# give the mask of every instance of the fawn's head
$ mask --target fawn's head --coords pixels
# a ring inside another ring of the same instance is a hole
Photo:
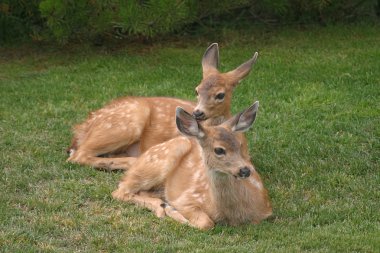
[[[259,104],[257,101],[251,107],[233,117],[219,126],[211,126],[209,127],[203,126],[192,116],[181,108],[179,106],[176,111],[176,121],[177,127],[181,133],[187,136],[197,138],[198,141],[202,148],[203,156],[208,169],[212,171],[217,171],[226,174],[230,174],[237,178],[245,178],[249,177],[253,168],[242,156],[240,150],[241,144],[236,135],[237,132],[243,132],[248,130],[255,120]]]
[[[233,70],[225,73],[221,73],[217,70],[219,59],[219,51],[217,43],[213,43],[205,52],[202,59],[203,77],[202,81],[195,89],[197,96],[198,103],[193,112],[194,117],[198,120],[205,120],[211,118],[215,118],[223,116],[229,118],[232,93],[233,90],[244,77],[249,74],[253,65],[257,59],[258,53],[256,52],[251,59],[241,65]]]

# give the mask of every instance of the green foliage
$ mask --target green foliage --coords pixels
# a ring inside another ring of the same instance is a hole
[[[168,0],[154,1],[127,1],[117,0],[95,1],[80,0],[76,1],[64,0],[43,0],[40,5],[41,14],[47,19],[47,24],[54,38],[62,42],[64,42],[70,39],[89,38],[102,34],[108,34],[120,36],[126,36],[126,35],[150,37],[171,32],[185,23],[194,20],[195,15],[193,1],[178,1],[173,4],[173,1]]]
[[[280,22],[314,22],[316,21],[326,23],[341,21],[352,21],[365,18],[376,18],[376,8],[378,8],[378,0],[263,0],[261,1],[257,1],[251,5],[251,12],[257,17],[267,19],[273,19]]]
[[[227,0],[212,0],[206,1],[196,0],[87,0],[5,0],[0,5],[0,40],[9,40],[16,37],[29,37],[35,40],[52,39],[64,44],[71,40],[91,40],[104,37],[121,38],[153,38],[183,30],[187,26],[194,24],[201,24],[206,27],[212,26],[216,23],[239,23],[242,17],[250,23],[257,21],[284,23],[308,23],[312,22],[333,23],[340,21],[353,21],[368,18],[376,19],[379,8],[378,0],[260,0],[256,1],[242,0],[233,1]]]
[[[109,29],[112,19],[112,9],[114,1],[110,0],[95,1],[79,0],[43,0],[40,4],[41,15],[46,19],[46,23],[54,38],[63,43],[71,39],[89,38],[94,35],[105,32]]]
[[[186,24],[195,20],[196,16],[196,1],[183,1],[161,0],[159,1],[151,0],[149,1],[120,1],[119,6],[118,20],[116,27],[122,28],[120,29],[121,34],[136,35],[141,35],[147,37],[151,37],[172,32]]]
[[[0,2],[0,42],[6,42],[13,38],[13,40],[18,39],[27,38],[38,39],[38,34],[40,30],[43,26],[43,23],[40,17],[38,8],[39,0],[4,0]]]
[[[199,20],[200,19],[210,17],[216,17],[221,15],[226,14],[235,10],[249,7],[251,4],[249,0],[238,0],[234,1],[222,0],[211,0],[207,1],[196,1],[197,11]]]
[[[247,4],[247,0],[235,1],[208,1],[186,0],[181,1],[163,0],[149,0],[143,1],[137,0],[125,1],[119,0],[97,1],[92,1],[80,0],[76,1],[64,0],[43,0],[40,5],[41,15],[46,18],[48,27],[54,38],[62,42],[72,39],[90,37],[100,34],[111,35],[121,37],[131,36],[152,38],[153,37],[173,32],[204,17],[225,13],[232,9],[239,8]]]

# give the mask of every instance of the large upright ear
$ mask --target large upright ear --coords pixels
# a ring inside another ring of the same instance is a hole
[[[204,136],[204,133],[201,127],[193,116],[180,107],[176,107],[176,124],[179,131],[183,134],[187,136],[200,138]]]
[[[218,45],[217,43],[213,43],[207,48],[204,54],[202,59],[202,63],[203,73],[205,73],[209,71],[210,70],[215,70],[218,68],[219,62],[219,50]]]
[[[233,80],[235,84],[239,83],[243,78],[249,74],[251,70],[253,65],[256,63],[258,56],[258,52],[255,52],[252,58],[235,69],[231,71],[227,72],[227,75]]]
[[[253,124],[255,120],[257,112],[259,106],[259,102],[257,101],[247,109],[240,113],[236,115],[232,118],[224,123],[223,124],[233,131],[236,132],[243,132],[248,130]]]

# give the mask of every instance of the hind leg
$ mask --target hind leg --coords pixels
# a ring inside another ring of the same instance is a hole
[[[70,157],[68,161],[91,166],[98,169],[108,171],[123,170],[127,170],[132,167],[133,163],[138,159],[135,157],[114,157],[110,158],[98,157],[89,155],[87,156],[83,156],[79,158],[76,158],[75,160]]]
[[[127,99],[115,102],[95,112],[91,113],[90,117],[83,123],[74,128],[74,140],[72,146],[71,155],[68,159],[68,161],[91,166],[98,168],[105,168],[110,170],[117,169],[128,169],[135,159],[111,159],[111,157],[101,157],[99,156],[117,154],[122,151],[128,156],[135,156],[139,155],[140,146],[139,141],[144,131],[146,125],[150,118],[150,106],[143,101],[134,100],[132,97]],[[129,150],[134,154],[128,154]]]
[[[191,148],[191,143],[186,137],[179,137],[153,147],[148,150],[139,157],[137,159],[131,168],[126,172],[124,177],[119,184],[117,189],[111,194],[114,198],[126,201],[131,201],[148,208],[154,211],[158,216],[162,216],[162,212],[165,212],[162,200],[157,196],[153,196],[152,193],[156,189],[164,190],[165,181],[169,173],[173,171],[184,156]],[[138,194],[143,192],[148,192],[149,196]]]
[[[136,193],[140,191],[149,191],[163,185],[169,173],[175,169],[184,156],[191,148],[191,143],[186,137],[179,137],[152,147],[135,160],[132,167],[127,172],[119,184],[118,191],[122,194]]]
[[[126,170],[131,167],[134,162],[139,154],[139,141],[127,147],[120,147],[120,142],[110,142],[111,137],[108,141],[105,141],[93,143],[85,143],[79,147],[77,151],[71,150],[70,153],[70,157],[66,160],[68,161],[91,166],[95,168],[101,169],[109,171],[118,170]],[[130,138],[135,139],[139,137],[139,133],[135,131],[135,135],[130,135],[124,139]],[[103,156],[98,156],[101,154]]]
[[[139,155],[139,144],[138,140],[140,139],[144,125],[141,123],[138,127],[135,123],[133,128],[131,127],[128,132],[117,129],[110,129],[110,131],[103,131],[97,130],[88,135],[86,139],[78,146],[77,150],[72,150],[70,153],[70,157],[66,160],[72,162],[91,166],[95,168],[100,168],[108,170],[115,170],[119,169],[128,170],[137,158],[134,157]],[[114,156],[113,158],[113,154],[117,154],[122,149],[124,157]],[[101,156],[106,155],[105,158]]]
[[[118,143],[113,143],[109,141],[108,142],[88,143],[84,143],[83,145],[79,146],[78,150],[71,152],[70,156],[67,161],[84,165],[88,165],[96,168],[108,170],[110,171],[115,170],[127,170],[135,162],[136,158],[134,157],[98,157],[101,155],[111,153],[118,149]]]
[[[84,165],[88,165],[97,168],[102,168],[111,170],[118,169],[127,170],[133,163],[136,158],[124,157],[120,158],[120,157],[111,158],[107,157],[99,157],[102,155],[114,153],[121,149],[126,149],[128,152],[128,148],[138,150],[135,144],[141,136],[143,129],[143,125],[140,126],[134,125],[135,127],[131,129],[127,132],[120,129],[111,129],[108,131],[101,131],[100,126],[94,128],[92,132],[78,145],[77,150],[72,150],[68,161]],[[135,151],[134,155],[139,153]],[[125,155],[128,155],[127,151]]]

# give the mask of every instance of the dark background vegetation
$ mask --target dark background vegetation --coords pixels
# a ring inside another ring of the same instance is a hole
[[[95,44],[102,44],[106,40],[135,39],[149,41],[175,34],[196,34],[222,24],[232,26],[243,26],[255,22],[273,25],[284,24],[307,24],[314,23],[325,25],[341,22],[374,21],[379,18],[380,8],[379,0],[239,0],[235,1],[225,0],[132,0],[128,1],[114,0],[0,0],[0,43],[12,43],[16,40],[21,41],[29,40],[36,41],[46,41],[64,44],[71,42],[78,42],[89,41]]]

